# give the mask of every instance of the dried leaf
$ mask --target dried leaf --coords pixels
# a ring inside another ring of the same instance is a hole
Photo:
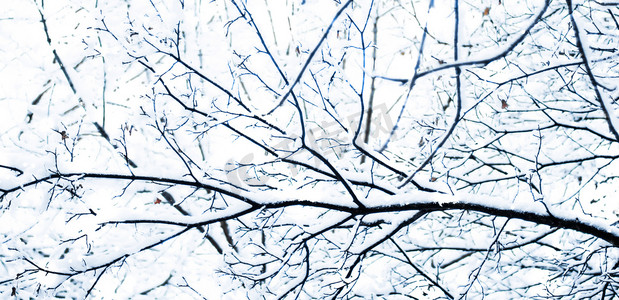
[[[69,138],[68,133],[67,135],[66,131],[62,130],[64,131],[59,132],[61,135],[62,140],[65,140]]]
[[[159,204],[163,201],[161,199],[157,198],[154,202],[154,204]]]
[[[503,109],[507,109],[509,106],[507,102],[505,101],[507,100],[501,100],[501,108]]]
[[[490,7],[486,7],[484,11],[483,12],[483,16],[485,16],[489,15]]]

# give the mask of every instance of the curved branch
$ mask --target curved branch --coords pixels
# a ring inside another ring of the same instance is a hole
[[[422,192],[408,193],[393,196],[391,203],[385,204],[387,200],[373,199],[372,205],[367,204],[362,207],[306,200],[274,199],[267,201],[256,201],[240,193],[212,185],[198,182],[177,179],[148,176],[90,173],[71,173],[63,174],[57,173],[2,191],[1,198],[13,192],[53,179],[72,177],[100,179],[150,181],[209,189],[242,201],[252,206],[246,209],[246,213],[262,208],[268,209],[301,206],[329,209],[359,215],[415,210],[432,211],[461,210],[474,211],[496,216],[513,218],[549,226],[576,231],[603,239],[615,247],[619,247],[619,229],[596,221],[595,219],[584,216],[572,216],[574,212],[558,211],[553,211],[551,216],[542,203],[537,203],[524,207],[512,208],[509,203],[501,203],[501,199],[491,198],[484,198],[480,196],[470,195],[451,196],[442,194]],[[140,223],[162,223],[187,227],[194,227],[210,224],[213,220],[194,223],[189,223],[155,220],[134,220]],[[129,220],[123,223],[131,223]]]
[[[279,208],[295,206],[301,206],[322,208],[351,213],[355,215],[362,215],[391,212],[399,212],[412,210],[433,211],[460,210],[475,211],[491,215],[518,219],[544,225],[576,231],[603,239],[615,247],[619,247],[619,229],[596,221],[595,219],[584,216],[572,216],[574,212],[560,211],[554,211],[550,215],[543,204],[537,202],[533,205],[528,205],[524,207],[512,208],[510,203],[505,203],[496,198],[482,198],[481,196],[469,195],[451,196],[442,194],[423,192],[407,193],[394,196],[390,204],[380,204],[388,202],[380,199],[372,199],[371,205],[367,204],[360,206],[347,206],[339,204],[306,200],[274,199],[267,201],[253,200],[243,194],[212,185],[198,182],[177,179],[148,176],[90,173],[72,173],[64,174],[56,173],[9,189],[3,190],[0,198],[8,194],[49,180],[69,177],[110,179],[117,180],[148,181],[181,185],[209,189],[242,201],[252,206],[246,209],[246,213],[261,208]],[[187,227],[193,227],[211,224],[212,220],[195,223],[189,223],[155,220],[134,220],[140,223],[162,223]],[[129,220],[122,223],[131,223]]]

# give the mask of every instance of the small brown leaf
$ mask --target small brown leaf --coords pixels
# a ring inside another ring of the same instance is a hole
[[[157,198],[154,202],[154,204],[159,204],[163,201],[161,199]]]
[[[483,16],[485,16],[489,15],[490,9],[490,7],[486,7],[484,11],[483,12]]]
[[[507,102],[505,101],[507,100],[501,100],[501,108],[503,109],[507,109],[509,106]]]
[[[435,177],[431,177],[430,181],[433,182],[434,182],[438,179]]]
[[[65,132],[64,130],[60,132],[62,140],[65,140],[69,138],[68,133],[67,135],[66,130]]]

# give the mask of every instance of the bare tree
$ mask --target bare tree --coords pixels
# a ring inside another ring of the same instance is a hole
[[[518,298],[615,299],[619,292],[619,206],[616,199],[619,162],[619,88],[619,10],[616,3],[605,1],[363,1],[299,0],[277,1],[107,1],[37,1],[25,5],[12,3],[0,19],[0,38],[4,43],[0,175],[0,294],[20,297],[168,298],[331,299],[445,299]]]

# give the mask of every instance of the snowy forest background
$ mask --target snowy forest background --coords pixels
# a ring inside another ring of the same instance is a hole
[[[612,299],[619,298],[619,102],[619,7],[613,0],[346,1],[322,0],[34,1],[6,0],[0,13],[0,294],[2,298],[217,299],[495,299],[529,298]]]

